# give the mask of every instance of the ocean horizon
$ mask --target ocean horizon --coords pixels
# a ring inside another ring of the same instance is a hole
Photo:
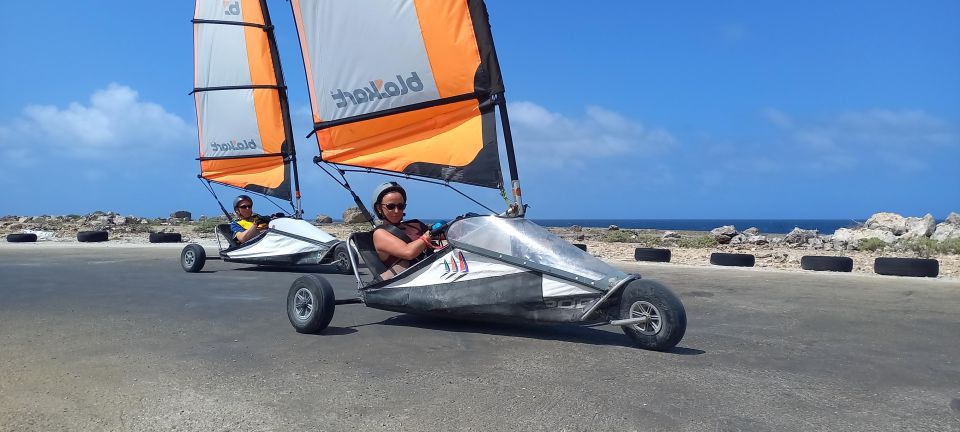
[[[530,218],[536,223],[545,227],[568,227],[574,225],[578,225],[582,227],[605,228],[614,225],[624,229],[645,229],[687,231],[709,231],[715,228],[727,225],[734,225],[738,231],[742,231],[751,227],[756,227],[761,233],[778,234],[785,234],[796,228],[815,230],[822,234],[833,234],[838,228],[851,228],[859,226],[865,223],[866,219],[548,219]]]
[[[867,218],[861,219],[563,219],[529,218],[534,222],[543,227],[557,228],[565,228],[575,225],[588,228],[608,228],[611,224],[623,229],[643,229],[685,231],[709,231],[715,228],[727,225],[733,225],[737,230],[742,231],[751,227],[756,227],[761,233],[774,234],[785,234],[796,228],[815,230],[822,234],[833,234],[838,228],[854,228],[865,223]],[[439,221],[448,219],[423,218],[422,221],[429,224]],[[339,223],[343,220],[334,220]]]

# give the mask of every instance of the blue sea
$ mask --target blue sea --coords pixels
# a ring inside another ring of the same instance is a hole
[[[646,229],[688,231],[708,231],[724,225],[734,225],[736,229],[741,231],[751,227],[757,227],[761,233],[769,233],[774,234],[790,232],[793,228],[798,227],[802,229],[815,230],[822,234],[833,234],[838,228],[855,227],[865,222],[865,220],[841,219],[543,219],[531,218],[531,220],[544,227],[568,227],[575,224],[584,227],[606,228],[613,224],[625,229]]]

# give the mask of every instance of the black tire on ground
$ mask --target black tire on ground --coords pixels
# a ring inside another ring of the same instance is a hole
[[[318,333],[327,327],[332,319],[335,309],[335,298],[333,288],[326,279],[313,275],[301,276],[293,282],[288,292],[287,301],[287,311],[288,319],[298,333]]]
[[[353,270],[348,251],[346,241],[335,244],[333,254],[334,259],[333,263],[341,274],[353,274]]]
[[[653,248],[636,248],[635,250],[634,257],[636,261],[659,262],[670,262],[671,258],[671,249]]]
[[[37,235],[33,233],[11,233],[6,236],[7,242],[15,243],[24,242],[37,242]]]
[[[149,243],[178,243],[182,241],[182,235],[179,233],[173,233],[162,232],[158,233],[149,233]]]
[[[108,240],[108,231],[81,231],[77,233],[77,240],[81,242],[102,242]]]
[[[827,256],[803,256],[801,259],[801,268],[805,270],[822,271],[847,272],[852,272],[853,266],[853,260],[849,257]]]
[[[676,346],[683,337],[686,329],[686,316],[684,306],[676,295],[665,286],[653,280],[641,279],[632,282],[626,287],[620,298],[619,313],[619,319],[625,319],[647,317],[650,321],[645,323],[622,326],[623,331],[633,340],[636,346],[645,349],[659,351],[666,351]]]
[[[585,244],[579,243],[575,243],[572,245],[586,252],[587,250],[587,245]]]
[[[754,255],[750,254],[726,253],[712,253],[710,257],[710,263],[714,265],[726,266],[753,267],[755,264],[755,259]]]
[[[934,259],[910,258],[899,258],[877,257],[874,263],[874,270],[876,274],[887,275],[921,277],[936,277],[939,273],[939,262]]]
[[[206,259],[206,253],[204,248],[197,244],[189,244],[182,249],[180,259],[180,263],[184,271],[195,273],[200,271],[204,266]]]

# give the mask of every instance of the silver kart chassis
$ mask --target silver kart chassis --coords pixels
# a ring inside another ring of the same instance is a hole
[[[303,220],[288,218],[279,218],[270,222],[269,230],[257,237],[239,246],[224,248],[217,236],[220,257],[222,261],[262,265],[311,265],[327,263],[332,261],[334,248],[340,241],[318,228]]]

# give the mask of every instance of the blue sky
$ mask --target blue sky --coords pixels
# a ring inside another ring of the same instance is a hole
[[[960,1],[665,2],[566,2],[487,0],[493,32],[504,76],[524,195],[533,218],[862,218],[880,210],[918,216],[930,212],[939,220],[960,209],[960,25]],[[0,27],[0,46],[4,60],[0,85],[0,214],[64,214],[106,210],[146,216],[163,216],[179,208],[213,216],[219,210],[198,179],[196,123],[192,96],[192,2],[70,2],[38,1],[6,4],[5,25]],[[288,2],[270,0],[298,138],[309,132],[309,110],[302,65]],[[352,202],[347,194],[308,161],[318,152],[314,140],[297,141],[306,215],[322,213],[338,217]],[[410,214],[426,218],[445,217],[478,209],[450,191],[410,182]],[[499,210],[503,202],[495,191],[462,187],[465,191]],[[354,176],[350,179],[364,200],[381,178]],[[220,188],[221,195],[231,197],[236,193]]]

